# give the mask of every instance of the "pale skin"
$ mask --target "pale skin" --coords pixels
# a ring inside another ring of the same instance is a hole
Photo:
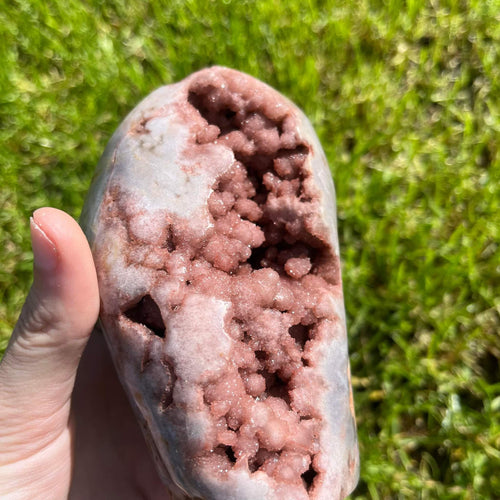
[[[0,498],[12,500],[31,499],[170,499],[169,494],[159,478],[141,432],[117,378],[104,340],[98,330],[91,334],[99,312],[99,298],[96,273],[88,243],[76,221],[62,211],[43,207],[35,212],[31,221],[31,234],[34,259],[33,283],[0,366]]]

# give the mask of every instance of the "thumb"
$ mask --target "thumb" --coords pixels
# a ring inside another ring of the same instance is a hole
[[[34,213],[30,224],[34,262],[34,281],[0,366],[0,447],[2,454],[0,461],[8,460],[9,450],[15,455],[19,442],[23,442],[23,452],[31,453],[59,435],[68,424],[69,404],[79,360],[98,315],[99,301],[96,273],[89,246],[83,233],[75,220],[63,212],[52,208],[42,208]]]

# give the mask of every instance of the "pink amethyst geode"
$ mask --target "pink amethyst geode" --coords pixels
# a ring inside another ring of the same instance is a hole
[[[309,121],[295,105],[262,82],[234,70],[216,67],[195,73],[179,83],[159,88],[139,104],[115,132],[102,158],[84,208],[82,223],[91,244],[99,278],[102,305],[100,321],[119,375],[143,428],[171,498],[270,500],[341,499],[351,492],[358,479],[358,450],[350,384],[347,342],[336,224],[335,192],[327,161]]]

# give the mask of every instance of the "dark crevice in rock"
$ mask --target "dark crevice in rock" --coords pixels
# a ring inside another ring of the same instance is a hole
[[[254,270],[263,268],[264,267],[270,267],[265,265],[263,262],[266,252],[266,248],[262,246],[253,249],[250,257],[247,261],[251,266]]]
[[[140,299],[140,301],[123,312],[124,315],[133,322],[141,324],[148,328],[153,334],[161,338],[165,338],[165,328],[159,307],[150,295],[146,295]]]
[[[236,112],[228,108],[222,108],[221,103],[216,100],[211,99],[210,97],[214,90],[210,85],[201,92],[190,91],[188,95],[188,101],[194,108],[198,110],[201,116],[207,121],[209,125],[216,125],[220,130],[220,135],[226,134],[234,130],[237,130],[238,126],[234,124]]]
[[[230,462],[234,464],[236,461],[236,457],[233,450],[231,446],[226,446],[224,450],[225,453],[228,458],[229,458]]]
[[[275,155],[263,154],[246,155],[239,152],[235,152],[235,158],[247,167],[249,171],[256,175],[258,180],[260,181],[265,173],[273,171],[273,162]],[[263,189],[260,193],[264,193]]]
[[[307,491],[309,492],[313,485],[315,477],[318,475],[316,471],[314,469],[312,465],[311,465],[308,470],[301,475],[301,476],[303,480]]]
[[[219,445],[212,450],[216,454],[227,458],[231,464],[235,464],[236,462],[236,457],[234,453],[233,449],[231,446],[223,445]]]
[[[303,351],[306,342],[310,339],[310,331],[311,327],[299,324],[293,326],[289,328],[289,332],[291,336],[296,342],[300,347]]]
[[[165,242],[163,246],[163,247],[167,249],[170,253],[176,250],[176,245],[174,239],[173,231],[171,226],[167,227],[167,232]]]
[[[164,368],[169,374],[169,380],[168,384],[165,388],[160,401],[160,407],[162,411],[165,411],[168,407],[172,405],[173,401],[173,391],[177,378],[174,368],[171,362],[165,358],[161,360],[161,363]]]
[[[276,373],[270,373],[266,368],[257,372],[265,378],[266,386],[265,393],[261,396],[266,397],[275,397],[279,398],[283,400],[290,406],[291,401],[290,399],[289,392],[288,383],[284,380]]]
[[[237,113],[231,110],[227,109],[223,112],[225,120],[229,120],[233,119],[236,114]]]
[[[260,350],[256,350],[255,352],[255,356],[259,361],[264,362],[267,358],[267,353],[264,351]]]
[[[261,468],[265,461],[265,458],[268,454],[269,453],[267,449],[263,447],[260,447],[258,452],[253,457],[248,460],[248,466],[250,473],[253,473],[257,471]]]

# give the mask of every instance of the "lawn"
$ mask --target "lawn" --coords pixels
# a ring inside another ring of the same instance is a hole
[[[500,498],[500,161],[498,147],[500,132],[500,4],[499,0],[451,1],[390,0],[326,1],[147,1],[0,0],[0,207],[0,353],[6,344],[30,283],[32,259],[27,221],[33,209],[50,204],[78,217],[98,159],[115,127],[141,98],[162,84],[173,82],[202,67],[218,63],[245,71],[269,83],[296,102],[311,119],[324,146],[336,185],[344,286],[362,466],[360,483],[352,498],[436,498],[451,499]]]

